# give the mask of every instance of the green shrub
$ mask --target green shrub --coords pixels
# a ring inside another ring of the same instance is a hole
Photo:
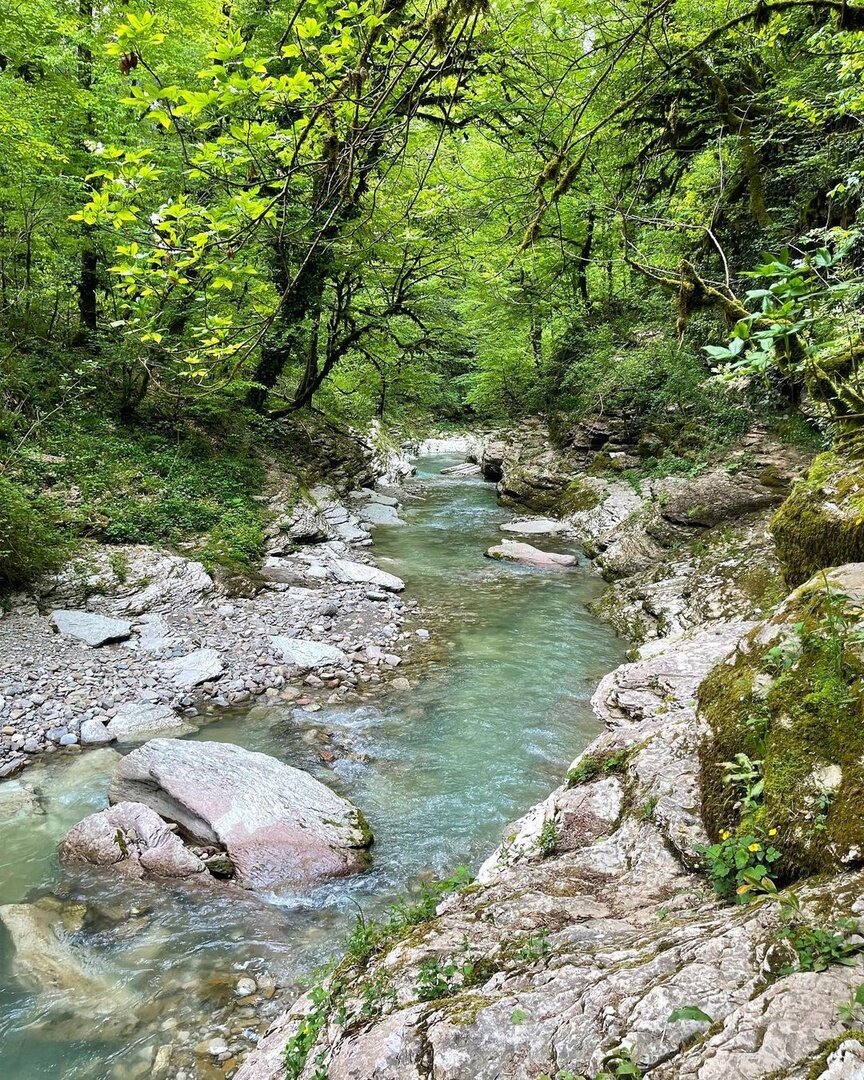
[[[58,566],[62,557],[65,541],[53,523],[49,506],[44,500],[31,499],[22,488],[4,477],[0,477],[0,591],[6,591],[26,584]]]

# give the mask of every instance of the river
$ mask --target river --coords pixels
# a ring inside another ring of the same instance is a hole
[[[497,844],[503,827],[558,784],[569,762],[600,730],[588,702],[599,677],[622,660],[623,644],[585,608],[603,585],[586,565],[565,571],[538,570],[482,558],[512,513],[496,505],[494,488],[477,477],[443,477],[439,470],[461,459],[439,456],[419,459],[416,495],[402,511],[408,527],[377,530],[375,556],[382,568],[400,575],[427,615],[434,642],[414,646],[417,663],[406,668],[414,689],[380,695],[369,703],[311,713],[287,706],[225,714],[190,738],[229,740],[308,769],[363,809],[375,833],[372,868],[360,876],[301,895],[257,896],[197,886],[129,884],[107,874],[60,872],[55,846],[73,823],[104,805],[114,751],[56,756],[24,773],[21,784],[36,791],[32,807],[0,823],[0,905],[38,904],[10,911],[28,922],[28,953],[15,957],[6,928],[0,927],[0,1031],[3,1080],[49,1077],[128,1080],[153,1075],[155,1054],[163,1062],[178,1044],[168,1077],[223,1076],[208,1060],[203,1043],[223,1036],[230,1046],[248,1047],[280,1004],[273,984],[290,992],[336,951],[359,912],[375,914],[424,875],[449,873],[458,864],[476,865]],[[268,1000],[253,1007],[235,999],[233,987],[244,972],[258,979]],[[343,749],[330,769],[323,766],[318,752],[324,731]]]

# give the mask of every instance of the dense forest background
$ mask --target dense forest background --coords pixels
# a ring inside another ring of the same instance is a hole
[[[864,153],[864,10],[831,0],[558,0],[328,0],[267,3],[167,0],[134,9],[84,0],[11,0],[0,17],[0,581],[11,586],[54,564],[74,537],[186,544],[209,564],[251,565],[262,546],[261,493],[270,462],[301,456],[326,432],[381,426],[407,433],[432,423],[495,424],[544,413],[560,439],[580,416],[620,414],[651,437],[644,468],[655,475],[700,469],[755,420],[772,425],[785,439],[855,444],[864,404],[857,372],[861,346],[861,166]]]

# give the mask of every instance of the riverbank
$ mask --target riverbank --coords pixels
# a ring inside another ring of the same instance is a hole
[[[299,499],[279,490],[268,498],[267,552],[258,572],[239,581],[214,580],[199,561],[144,545],[85,545],[61,571],[41,580],[33,591],[11,597],[0,627],[0,776],[15,775],[44,752],[190,730],[223,708],[292,702],[311,710],[350,699],[357,689],[403,678],[396,670],[410,652],[429,638],[423,626],[402,629],[418,602],[400,599],[405,583],[373,564],[368,550],[375,528],[400,527],[398,482],[410,471],[405,459],[391,460],[375,485],[340,494],[331,487],[316,486]]]

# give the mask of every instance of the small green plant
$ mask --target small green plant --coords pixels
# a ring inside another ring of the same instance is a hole
[[[627,1077],[633,1080],[641,1080],[642,1074],[638,1066],[633,1060],[630,1050],[625,1046],[620,1046],[604,1058],[601,1071],[594,1080],[613,1080],[617,1078]]]
[[[570,769],[566,775],[566,782],[568,786],[576,786],[590,781],[601,775],[609,775],[623,771],[630,756],[630,751],[626,749],[621,749],[603,757],[592,754],[585,754],[575,766]]]
[[[461,967],[454,960],[449,960],[442,964],[437,958],[430,958],[422,963],[418,969],[414,991],[417,1000],[425,1002],[436,1000],[452,995],[456,988],[452,981],[455,976],[461,973]]]
[[[649,822],[653,820],[657,804],[659,800],[657,795],[652,795],[640,805],[638,812],[638,816],[642,821]]]
[[[754,832],[736,836],[726,829],[721,835],[720,842],[707,846],[699,846],[697,850],[705,860],[714,891],[721,898],[731,903],[741,904],[748,903],[756,893],[776,892],[773,876],[773,865],[782,858],[782,853],[761,835]],[[776,834],[776,830],[768,830],[769,838]]]
[[[817,797],[815,813],[813,823],[813,828],[815,832],[822,832],[826,831],[828,814],[830,810],[833,799],[833,792],[827,791],[821,791]]]
[[[593,755],[587,754],[582,756],[578,763],[567,772],[566,779],[568,786],[575,786],[589,782],[598,776],[601,770],[601,763],[600,759]]]
[[[554,819],[548,818],[544,822],[537,839],[536,845],[541,854],[545,856],[549,856],[555,853],[558,849],[560,842],[560,831],[558,826]]]
[[[755,812],[761,804],[764,788],[764,778],[762,774],[763,760],[753,760],[746,753],[738,752],[733,761],[719,762],[718,767],[724,769],[723,783],[739,789],[742,816],[746,816]]]
[[[341,983],[333,982],[328,985],[321,984],[314,986],[310,992],[312,1008],[300,1022],[294,1034],[287,1041],[283,1056],[287,1080],[297,1080],[305,1068],[309,1054],[326,1022],[328,1016],[344,990]],[[322,1063],[319,1059],[316,1063],[320,1069]]]
[[[529,963],[545,957],[551,952],[551,946],[548,931],[544,929],[537,934],[530,937],[523,943],[513,955],[515,959],[524,963]]]
[[[690,1021],[704,1023],[704,1022],[713,1023],[712,1018],[700,1008],[698,1006],[688,1005],[677,1008],[670,1013],[667,1022],[672,1023],[680,1021]]]
[[[864,1016],[864,984],[860,984],[852,993],[847,1001],[841,1003],[838,1007],[838,1013],[841,1020],[845,1025],[849,1025],[861,1023],[862,1016]]]
[[[395,990],[382,973],[364,982],[361,993],[361,1016],[367,1019],[380,1017],[387,1007],[395,1005],[397,1000],[397,995]]]
[[[862,949],[862,943],[850,940],[850,936],[858,931],[858,921],[853,918],[839,918],[828,928],[801,924],[795,915],[778,934],[776,939],[788,941],[796,955],[796,960],[780,968],[780,975],[787,975],[797,971],[823,971],[833,964],[854,966]],[[788,912],[787,907],[780,912]]]

